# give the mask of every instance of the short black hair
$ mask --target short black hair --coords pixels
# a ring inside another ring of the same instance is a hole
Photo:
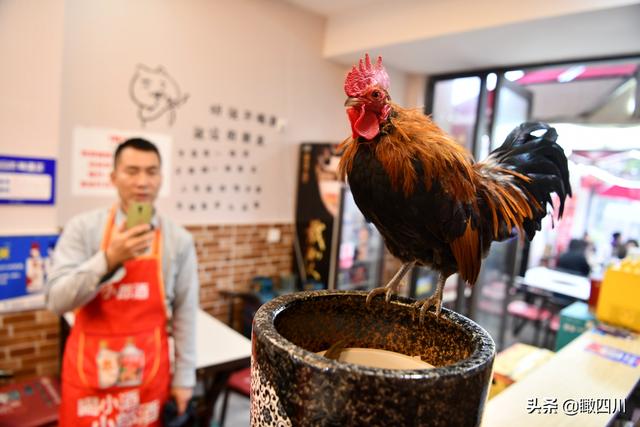
[[[579,239],[571,239],[569,245],[568,250],[572,252],[581,252],[585,251],[588,246],[588,244],[585,240]]]
[[[160,163],[161,163],[161,156],[159,151],[155,144],[145,139],[141,138],[132,138],[126,140],[119,144],[115,151],[114,156],[113,164],[114,170],[117,165],[118,160],[122,151],[127,148],[130,148],[142,151],[153,152],[157,155]]]

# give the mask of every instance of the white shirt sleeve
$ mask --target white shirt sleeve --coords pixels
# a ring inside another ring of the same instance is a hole
[[[66,225],[54,251],[51,271],[47,282],[45,291],[47,308],[59,315],[72,310],[85,304],[95,297],[100,288],[101,284],[116,280],[125,273],[122,268],[106,280],[107,264],[104,252],[100,250],[94,253],[86,240],[87,233],[96,233],[95,229],[88,229],[84,226],[82,221],[76,218]]]
[[[190,235],[188,240],[182,249],[176,264],[177,272],[175,287],[175,298],[173,302],[172,330],[175,343],[175,368],[172,383],[173,387],[194,387],[196,380],[195,374],[196,356],[195,327],[196,315],[199,304],[199,285],[196,253],[193,241]]]

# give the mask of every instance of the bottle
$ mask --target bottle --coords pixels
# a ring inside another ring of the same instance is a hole
[[[108,344],[106,340],[101,340],[99,343],[99,350],[96,356],[96,361],[98,377],[98,384],[99,388],[108,388],[114,386],[118,380],[119,370],[119,353],[108,348]]]
[[[588,301],[588,308],[591,313],[595,313],[596,311],[601,285],[604,274],[602,265],[598,265],[591,271],[590,278],[590,293]]]
[[[135,346],[133,338],[128,338],[127,343],[120,352],[120,375],[118,381],[118,386],[136,386],[141,384],[145,361],[144,352]]]

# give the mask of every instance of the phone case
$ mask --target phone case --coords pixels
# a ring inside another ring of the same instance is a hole
[[[127,228],[133,227],[137,225],[150,223],[152,215],[152,206],[147,203],[132,203],[129,208],[127,214]]]

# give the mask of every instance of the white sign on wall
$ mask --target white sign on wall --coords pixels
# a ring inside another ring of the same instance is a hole
[[[26,157],[0,156],[0,204],[47,204],[51,205],[55,203],[54,187],[55,177],[56,176],[55,167],[56,161],[49,159]]]
[[[172,141],[171,136],[162,134],[136,131],[131,131],[101,128],[75,127],[73,132],[72,155],[72,195],[77,196],[98,196],[115,197],[115,191],[110,180],[110,174],[113,168],[113,155],[118,144],[129,138],[136,137],[144,138],[155,144],[160,152],[162,160],[163,185],[158,196],[165,197],[170,194],[171,160],[171,152]]]

